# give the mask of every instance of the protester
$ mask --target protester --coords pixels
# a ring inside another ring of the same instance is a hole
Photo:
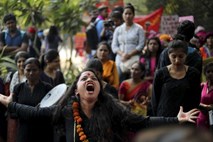
[[[122,25],[124,21],[123,20],[122,14],[123,12],[123,7],[122,10],[120,10],[114,9],[111,14],[110,17],[114,23],[114,27],[116,28],[121,25]]]
[[[103,89],[106,93],[111,95],[116,98],[118,98],[118,92],[116,88],[107,82],[103,79],[104,70],[103,65],[101,61],[102,60],[96,59],[91,59],[87,62],[86,67],[87,68],[93,69],[101,80],[102,82]]]
[[[28,52],[30,57],[34,57],[38,58],[40,57],[41,49],[42,44],[40,39],[37,35],[37,29],[34,27],[32,26],[28,28],[27,33],[27,34],[29,38],[29,45]]]
[[[12,76],[12,78],[10,84],[9,92],[13,92],[14,88],[14,86],[15,86],[20,83],[25,82],[27,79],[24,73],[24,65],[25,61],[29,58],[29,54],[25,51],[19,51],[15,56],[15,61],[17,66],[17,70]],[[11,119],[9,116],[7,119],[8,123],[8,127],[7,142],[14,142],[16,141],[17,125],[17,120],[15,119]]]
[[[101,40],[101,33],[104,27],[104,22],[108,16],[108,7],[104,5],[103,5],[99,7],[98,10],[99,15],[98,16],[96,19],[96,23],[97,21],[96,26],[97,34],[100,42]]]
[[[104,22],[104,27],[101,33],[101,41],[108,41],[106,42],[110,45],[110,49],[111,47],[113,36],[114,30],[119,26],[122,24],[123,24],[122,12],[115,10],[114,12],[113,10],[110,16],[110,19]],[[116,55],[112,52],[110,54],[110,59],[114,61],[115,61],[115,59]]]
[[[206,65],[205,65],[204,69],[204,73],[206,77],[206,82],[205,82],[201,84],[202,92],[200,106],[201,111],[200,112],[197,121],[197,126],[203,128],[210,129],[210,123],[208,111],[212,110],[213,108],[213,76],[213,63],[211,62]]]
[[[13,92],[14,86],[18,84],[26,81],[26,77],[24,73],[24,62],[29,58],[29,54],[25,51],[19,51],[15,56],[15,62],[17,66],[17,71],[14,73],[10,83],[10,92]]]
[[[117,89],[118,89],[119,85],[119,79],[117,70],[116,65],[114,61],[109,59],[109,56],[111,52],[111,49],[108,43],[107,45],[107,42],[103,42],[105,41],[99,43],[95,57],[96,57],[102,62],[103,68],[103,72],[102,77],[104,81],[105,81]]]
[[[154,74],[158,65],[159,58],[162,51],[161,43],[158,37],[153,37],[148,39],[147,40],[147,46],[146,50],[143,50],[140,58],[140,62],[144,64],[145,64],[145,79],[150,81],[151,83],[153,82]]]
[[[58,51],[52,49],[52,50],[47,51],[46,53],[41,56],[41,67],[43,71],[41,72],[40,76],[41,80],[50,84],[54,87],[62,83],[65,83],[65,80],[63,74],[60,70],[60,62],[59,55]]]
[[[188,20],[185,20],[178,25],[177,30],[177,35],[179,35],[179,38],[183,38],[180,40],[185,40],[188,44],[190,40],[193,36],[194,34],[195,27],[194,23]],[[199,53],[195,48],[188,46],[187,56],[185,64],[189,66],[194,67],[200,72],[200,76],[202,72],[202,58]],[[171,63],[168,56],[168,48],[165,48],[162,52],[160,56],[158,67],[158,69],[159,69],[170,64],[172,64]]]
[[[184,64],[186,60],[187,56],[188,47],[186,42],[179,40],[174,40],[169,43],[167,52],[168,52],[169,59],[171,63],[171,64],[159,69],[156,73],[154,78],[153,85],[153,93],[151,99],[154,116],[162,116],[169,117],[176,116],[178,112],[180,106],[183,106],[184,110],[184,111],[188,111],[192,109],[193,108],[198,108],[200,101],[201,92],[200,83],[200,74],[198,70],[190,66],[188,66]]]
[[[116,63],[118,71],[120,82],[128,78],[128,75],[131,64],[135,61],[138,61],[139,59],[139,55],[138,55],[142,49],[144,45],[144,41],[145,37],[144,35],[144,31],[141,26],[133,22],[133,21],[135,14],[135,8],[131,4],[127,4],[124,8],[123,16],[124,22],[122,25],[116,28],[114,33],[113,36],[112,46],[111,47],[114,54],[115,52],[116,56]]]
[[[17,21],[15,15],[11,14],[7,14],[6,16],[5,14],[3,21],[7,28],[7,30],[3,31],[0,35],[0,52],[4,49],[4,56],[5,55],[13,55],[13,56],[19,51],[27,51],[28,45],[28,40],[27,36],[25,32],[18,29],[17,28]],[[8,48],[3,49],[5,46]]]
[[[12,91],[13,97],[13,102],[14,102],[35,107],[39,104],[42,98],[51,90],[52,86],[46,83],[41,81],[40,78],[41,66],[37,58],[29,58],[25,61],[24,68],[24,73],[27,79],[27,81],[19,84],[15,86],[13,92]],[[11,118],[17,118],[18,120],[17,136],[17,142],[30,142],[47,141],[51,141],[53,136],[52,133],[51,129],[52,127],[50,123],[44,122],[42,121],[38,122],[35,120],[31,120],[29,121],[24,118],[20,118],[14,113],[10,113]],[[40,137],[37,136],[39,135]]]
[[[207,34],[204,41],[205,41],[205,44],[201,47],[200,48],[200,52],[203,59],[205,59],[213,56],[213,50],[212,52],[213,48],[213,32],[211,32],[207,33]]]
[[[125,140],[128,141],[125,135],[127,131],[138,131],[144,128],[159,124],[163,124],[182,123],[187,121],[192,122],[196,122],[192,119],[196,119],[196,115],[199,111],[194,109],[186,113],[183,112],[181,107],[177,117],[168,118],[162,117],[145,117],[139,116],[131,113],[109,95],[106,95],[102,88],[102,84],[100,80],[95,73],[95,72],[90,69],[84,69],[77,77],[73,84],[67,92],[68,97],[64,103],[62,100],[61,104],[67,104],[64,106],[56,105],[49,107],[41,108],[37,107],[33,107],[13,102],[11,102],[11,97],[6,97],[0,94],[0,102],[8,107],[8,111],[12,113],[16,113],[19,118],[24,118],[25,120],[29,120],[33,119],[40,123],[46,121],[60,120],[59,117],[64,118],[65,132],[67,142],[76,141],[76,142],[89,141],[98,142],[102,141],[109,142],[114,142],[112,141],[120,142]],[[36,139],[40,138],[40,140],[44,141],[44,137],[41,137],[42,133],[40,133],[43,129],[33,133],[37,136]],[[43,134],[47,135],[48,130]],[[25,137],[29,136],[26,132]],[[44,124],[43,127],[44,127],[48,124]],[[36,141],[33,139],[31,142]],[[75,96],[74,98],[70,96]],[[47,141],[51,142],[50,140]]]
[[[200,51],[200,49],[198,49],[202,46],[200,46],[199,37],[195,35],[190,39],[189,45],[194,48],[198,51]]]
[[[132,111],[138,114],[145,116],[147,115],[147,109],[148,105],[150,102],[152,91],[152,86],[150,82],[145,80],[144,81],[145,72],[146,72],[144,64],[141,64],[140,62],[136,62],[132,64],[130,72],[131,72],[131,78],[126,80],[121,83],[119,90],[119,98],[123,104],[125,104],[130,107]]]
[[[48,50],[52,49],[58,51],[59,44],[63,41],[62,40],[61,38],[57,27],[53,25],[54,26],[50,26],[49,31],[46,37],[45,42],[45,54]]]

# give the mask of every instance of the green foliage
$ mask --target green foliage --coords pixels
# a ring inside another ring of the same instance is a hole
[[[78,26],[83,24],[81,17],[82,10],[81,9],[79,3],[76,2],[72,0],[72,1],[67,0],[62,3],[63,2],[58,2],[52,3],[52,10],[54,10],[54,15],[52,15],[52,19],[54,24],[59,27],[60,27],[61,30],[70,33],[70,32],[75,33],[78,31],[79,31],[80,26]]]
[[[135,8],[136,12],[136,15],[143,15],[148,14],[149,11],[148,10],[146,4],[148,0],[124,0],[125,4],[127,3],[131,3]]]
[[[80,69],[73,65],[70,65],[66,70],[65,68],[66,72],[64,72],[65,81],[67,85],[71,85],[75,79],[78,74],[80,73]]]
[[[12,60],[9,56],[5,56],[3,55],[4,51],[5,50],[3,50],[0,55],[0,74],[2,78],[4,78],[8,72],[7,68],[11,68],[12,69],[17,70],[14,60]]]

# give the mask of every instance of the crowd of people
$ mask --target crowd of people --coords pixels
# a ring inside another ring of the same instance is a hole
[[[88,61],[85,65],[85,69],[79,74],[58,103],[50,107],[40,108],[39,104],[44,96],[53,88],[62,83],[66,83],[63,73],[60,69],[60,58],[58,50],[58,46],[62,40],[59,35],[59,32],[56,26],[51,26],[47,35],[40,35],[36,28],[30,27],[26,33],[18,29],[16,18],[13,14],[9,14],[4,17],[4,22],[8,30],[2,31],[0,35],[0,51],[3,51],[4,55],[10,55],[15,61],[18,69],[11,76],[9,87],[5,87],[4,81],[0,77],[0,142],[48,142],[63,142],[67,141],[86,142],[125,142],[143,140],[148,139],[145,134],[144,139],[142,135],[136,136],[139,131],[155,127],[172,125],[185,126],[189,126],[193,128],[201,128],[207,131],[212,129],[209,118],[209,111],[213,109],[213,98],[212,94],[213,84],[213,63],[212,61],[213,33],[205,31],[203,27],[196,28],[192,21],[186,20],[180,23],[177,28],[177,34],[173,36],[165,34],[148,36],[147,32],[138,24],[134,22],[135,10],[134,6],[129,3],[122,7],[114,7],[108,19],[108,6],[100,6],[90,21],[96,29],[98,44],[93,43],[88,36],[86,43],[86,51],[88,55]],[[157,142],[157,138],[152,137],[153,142]]]

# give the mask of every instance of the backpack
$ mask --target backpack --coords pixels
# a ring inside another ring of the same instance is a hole
[[[87,45],[88,45],[90,49],[92,49],[96,50],[97,48],[97,46],[99,42],[99,40],[96,27],[97,23],[101,20],[98,20],[94,22],[91,22],[88,26],[86,30],[86,35]]]
[[[7,31],[3,31],[1,34],[1,40],[3,43],[3,45],[6,45],[6,41],[8,34],[8,32]],[[25,36],[25,31],[20,31],[22,40],[23,40],[24,34]]]

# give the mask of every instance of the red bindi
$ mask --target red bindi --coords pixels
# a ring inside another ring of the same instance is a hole
[[[88,76],[90,76],[90,73],[87,73]]]

